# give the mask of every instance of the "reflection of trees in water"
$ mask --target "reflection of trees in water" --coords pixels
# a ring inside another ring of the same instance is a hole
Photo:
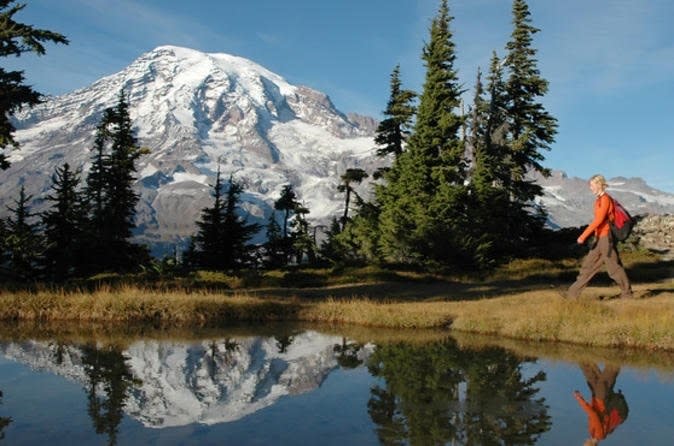
[[[222,340],[212,340],[208,345],[208,353],[205,357],[206,365],[209,376],[214,380],[218,371],[223,364],[228,367],[232,365],[235,361],[234,357],[234,353],[238,351],[240,347],[238,342],[231,338],[226,338]]]
[[[82,354],[82,361],[85,372],[89,380],[89,386],[87,390],[88,404],[88,413],[92,420],[95,429],[98,434],[108,434],[108,445],[115,445],[119,426],[123,418],[123,408],[128,395],[127,391],[140,383],[133,376],[126,362],[128,358],[122,354],[121,350],[111,346],[100,348],[92,344],[87,344],[81,348]]]
[[[443,444],[447,443],[475,445],[504,444],[534,444],[539,435],[548,430],[552,424],[543,398],[535,399],[538,389],[535,384],[546,379],[543,371],[528,379],[523,378],[521,369],[523,361],[503,349],[493,348],[476,351],[463,351],[451,340],[420,346],[397,344],[378,347],[368,360],[368,368],[373,375],[386,381],[384,385],[372,387],[367,409],[376,426],[380,442],[387,445],[414,444]],[[462,401],[461,388],[465,388],[465,396]]]
[[[521,359],[501,348],[493,347],[478,351],[468,351],[464,353],[466,380],[466,406],[464,419],[468,444],[534,444],[539,436],[550,429],[551,421],[544,398],[535,398],[540,389],[535,385],[546,379],[545,372],[539,371],[529,379],[522,376],[522,363],[533,359]]]
[[[49,346],[52,350],[52,353],[55,364],[59,365],[63,364],[66,351],[67,351],[66,344],[59,341],[49,342]]]
[[[362,345],[354,342],[350,342],[343,336],[341,344],[334,344],[333,351],[338,354],[336,359],[339,365],[343,368],[351,369],[359,366],[363,361],[358,358],[358,352],[362,349]]]
[[[4,429],[12,422],[12,418],[10,417],[0,417],[0,440],[4,439],[5,437]],[[3,395],[2,391],[0,391],[0,404],[2,403],[2,399]]]
[[[277,352],[281,354],[286,353],[288,347],[292,344],[297,333],[293,332],[284,332],[273,337],[276,341]]]

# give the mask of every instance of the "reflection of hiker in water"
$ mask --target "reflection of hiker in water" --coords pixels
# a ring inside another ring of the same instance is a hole
[[[579,364],[591,391],[591,401],[587,402],[578,390],[574,391],[574,395],[580,405],[588,415],[588,423],[590,438],[585,442],[585,446],[596,445],[601,440],[605,439],[607,435],[614,431],[617,426],[624,422],[628,414],[628,406],[621,391],[615,392],[613,388],[620,368],[613,365],[605,365],[603,372],[596,364],[583,363]]]

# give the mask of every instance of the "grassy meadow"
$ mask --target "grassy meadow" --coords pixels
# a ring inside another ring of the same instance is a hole
[[[486,275],[453,275],[383,269],[374,267],[335,269],[307,269],[258,273],[250,272],[235,276],[212,272],[198,272],[181,278],[168,275],[119,276],[100,276],[81,283],[59,288],[36,285],[29,287],[8,287],[0,293],[0,320],[28,322],[45,326],[84,324],[119,326],[173,327],[189,330],[226,326],[239,323],[282,321],[385,328],[393,330],[412,329],[416,332],[426,329],[494,335],[499,338],[579,344],[598,347],[631,347],[641,349],[674,351],[674,262],[641,253],[624,253],[623,258],[637,298],[626,301],[615,298],[618,290],[604,273],[596,278],[580,300],[569,301],[559,297],[558,290],[571,283],[576,275],[579,261],[575,259],[553,261],[536,259],[514,261]]]

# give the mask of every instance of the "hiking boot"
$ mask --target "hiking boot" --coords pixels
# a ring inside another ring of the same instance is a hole
[[[575,299],[578,297],[576,296],[572,296],[569,294],[567,289],[559,289],[558,288],[557,293],[561,298],[566,299]]]

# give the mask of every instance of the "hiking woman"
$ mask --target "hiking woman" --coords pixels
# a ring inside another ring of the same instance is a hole
[[[613,213],[614,202],[605,192],[607,185],[604,176],[598,174],[591,177],[589,184],[590,189],[596,197],[594,208],[594,219],[577,239],[577,243],[583,244],[590,236],[594,236],[593,245],[583,261],[581,268],[576,280],[569,288],[565,294],[566,298],[577,298],[590,281],[599,271],[602,265],[605,264],[609,275],[617,284],[620,288],[622,298],[633,298],[630,282],[623,267],[610,231],[609,218]]]

